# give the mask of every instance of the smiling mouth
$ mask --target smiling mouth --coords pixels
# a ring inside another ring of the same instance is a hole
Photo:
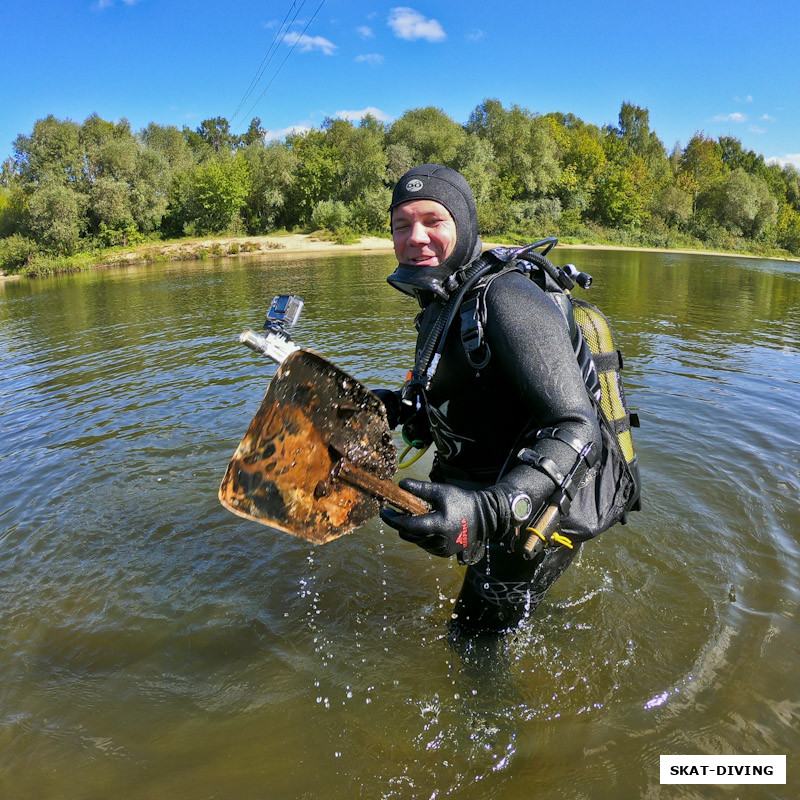
[[[414,257],[411,262],[418,265],[427,265],[434,266],[438,265],[438,257],[434,254],[430,255]],[[429,264],[433,261],[437,262],[434,264]]]

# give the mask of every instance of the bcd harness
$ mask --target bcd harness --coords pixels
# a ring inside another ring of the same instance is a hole
[[[461,339],[468,362],[477,372],[484,369],[491,361],[491,350],[485,337],[487,291],[493,281],[510,271],[522,272],[539,286],[561,311],[568,326],[573,348],[585,385],[596,411],[606,447],[614,451],[624,466],[625,498],[610,505],[616,521],[625,522],[626,512],[640,508],[638,468],[630,428],[639,426],[638,416],[628,411],[621,378],[622,358],[606,318],[595,306],[573,297],[571,291],[576,283],[583,288],[588,288],[593,278],[570,265],[562,268],[551,263],[546,256],[558,241],[554,236],[521,248],[503,247],[488,251],[474,262],[450,276],[450,295],[418,351],[414,368],[401,393],[401,401],[415,410],[424,409],[426,391],[430,387],[441,357],[447,333],[458,314],[460,318]],[[543,544],[559,543],[571,547],[570,540],[557,533],[558,522],[569,510],[582,478],[598,459],[599,454],[562,430],[550,428],[537,432],[537,438],[557,438],[576,451],[576,463],[567,475],[562,475],[550,459],[543,458],[530,448],[524,448],[516,454],[517,459],[547,474],[557,488],[546,510],[531,527],[526,553],[532,557]],[[540,525],[549,511],[552,519]]]

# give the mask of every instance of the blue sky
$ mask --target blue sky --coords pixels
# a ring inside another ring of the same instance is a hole
[[[289,130],[319,126],[326,116],[360,117],[367,109],[387,123],[409,109],[434,104],[462,124],[480,101],[490,97],[537,112],[566,111],[598,125],[615,123],[623,99],[649,108],[651,125],[669,150],[701,130],[712,136],[733,135],[759,154],[800,165],[800,59],[796,42],[800,31],[800,4],[792,1],[640,0],[510,2],[409,0],[410,4],[346,0],[191,0],[27,0],[13,5],[6,0],[0,63],[0,160],[11,154],[15,135],[30,132],[36,120],[49,114],[79,122],[94,111],[107,120],[126,117],[136,131],[150,122],[195,127],[205,118],[225,115],[241,133],[254,115],[277,137]]]

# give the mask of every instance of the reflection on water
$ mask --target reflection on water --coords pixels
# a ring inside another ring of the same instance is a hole
[[[4,284],[0,290],[0,467],[0,797],[461,797],[656,797],[660,753],[788,753],[790,782],[797,774],[798,563],[800,270],[797,264],[726,258],[557,249],[556,261],[572,261],[596,277],[588,297],[611,316],[625,355],[629,401],[643,419],[636,439],[645,486],[645,510],[587,547],[545,600],[533,621],[502,639],[449,641],[446,627],[463,570],[400,541],[376,521],[324,548],[275,534],[223,511],[215,496],[225,466],[262,397],[273,368],[235,342],[241,328],[258,325],[273,294],[300,293],[307,305],[294,335],[370,385],[399,385],[413,356],[413,303],[384,284],[392,259],[369,255],[314,259],[286,256],[152,267]],[[748,797],[794,797],[790,786],[749,787]],[[672,787],[670,797],[695,797],[690,788]],[[424,478],[429,455],[409,471]],[[734,796],[706,786],[703,797]]]

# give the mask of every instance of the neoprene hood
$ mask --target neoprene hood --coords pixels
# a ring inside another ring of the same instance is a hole
[[[420,267],[408,264],[399,264],[394,273],[387,278],[390,285],[405,293],[419,298],[419,291],[431,292],[443,299],[447,299],[446,279],[458,269],[467,265],[480,255],[482,247],[478,234],[478,220],[473,194],[467,182],[460,173],[450,168],[434,164],[425,164],[413,168],[404,174],[395,186],[389,211],[406,202],[423,199],[438,202],[446,208],[454,220],[456,228],[456,243],[453,251],[443,263],[436,267]]]

